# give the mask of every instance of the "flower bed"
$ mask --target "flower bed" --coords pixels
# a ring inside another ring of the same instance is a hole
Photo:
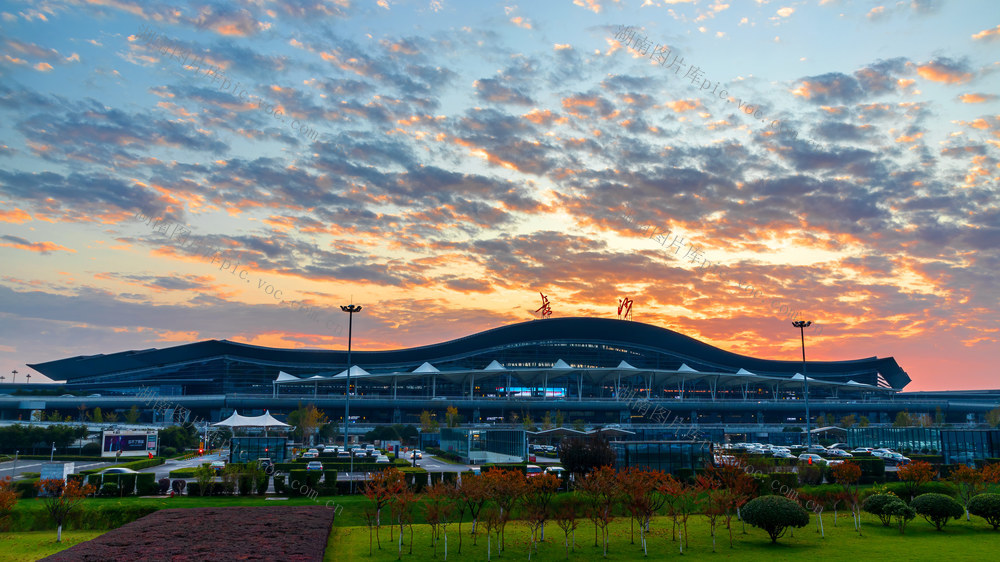
[[[210,559],[223,560],[249,560],[322,561],[334,517],[334,510],[318,506],[282,507],[238,507],[171,509],[162,510],[44,559],[48,561],[149,560],[193,561]]]

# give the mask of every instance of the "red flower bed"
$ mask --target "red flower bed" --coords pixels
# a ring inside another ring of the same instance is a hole
[[[334,517],[334,510],[318,506],[296,507],[237,507],[170,509],[161,510],[95,538],[43,559],[47,561],[88,561],[129,560],[161,561],[246,560],[322,561]]]

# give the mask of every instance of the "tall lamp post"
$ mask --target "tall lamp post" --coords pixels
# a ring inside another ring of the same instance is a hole
[[[15,383],[16,383],[16,374],[19,372],[15,370],[13,370],[11,371],[12,375],[12,384]]]
[[[804,328],[811,325],[812,321],[793,321],[793,326],[800,329],[800,336],[802,352],[802,357],[803,365],[802,370],[804,386],[804,393],[806,417],[807,452],[811,449],[812,443],[810,427],[810,416],[808,390],[808,378],[806,370],[806,364],[804,338]]]
[[[351,354],[353,314],[362,310],[362,306],[350,304],[341,306],[342,311],[347,312],[349,316],[348,351],[347,364],[347,370],[345,400],[344,431],[344,449],[348,450],[349,409],[350,389],[350,370],[352,367]],[[350,457],[350,472],[353,473],[353,452],[349,451]],[[350,474],[350,488],[353,493],[353,474]]]

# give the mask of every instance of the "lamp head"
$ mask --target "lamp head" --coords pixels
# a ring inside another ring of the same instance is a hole
[[[792,323],[794,327],[802,328],[809,327],[812,323],[812,321],[793,321]]]
[[[362,311],[362,306],[356,305],[350,304],[352,305],[343,305],[340,307],[344,312],[353,313]]]

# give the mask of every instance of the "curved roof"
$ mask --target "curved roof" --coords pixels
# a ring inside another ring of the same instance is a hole
[[[668,329],[638,322],[600,318],[563,317],[529,321],[488,330],[445,342],[406,349],[375,351],[353,351],[353,362],[373,373],[407,370],[411,371],[424,362],[439,366],[444,362],[476,356],[484,357],[480,370],[501,351],[532,345],[545,346],[569,343],[599,344],[637,353],[630,361],[634,364],[645,356],[655,357],[657,364],[637,365],[641,369],[653,368],[736,373],[742,369],[756,375],[790,377],[802,370],[802,362],[762,359],[729,352]],[[105,355],[81,356],[27,365],[55,380],[72,380],[105,375],[124,374],[170,365],[222,357],[311,370],[341,372],[345,367],[347,350],[276,349],[222,340],[209,340],[170,348],[129,351]],[[806,364],[809,378],[834,380],[844,383],[852,379],[872,379],[877,376],[894,389],[901,389],[911,380],[892,357],[870,357],[843,361],[811,361]],[[549,351],[572,363],[574,359],[563,349]],[[622,359],[618,357],[611,363],[592,367],[615,367]]]

